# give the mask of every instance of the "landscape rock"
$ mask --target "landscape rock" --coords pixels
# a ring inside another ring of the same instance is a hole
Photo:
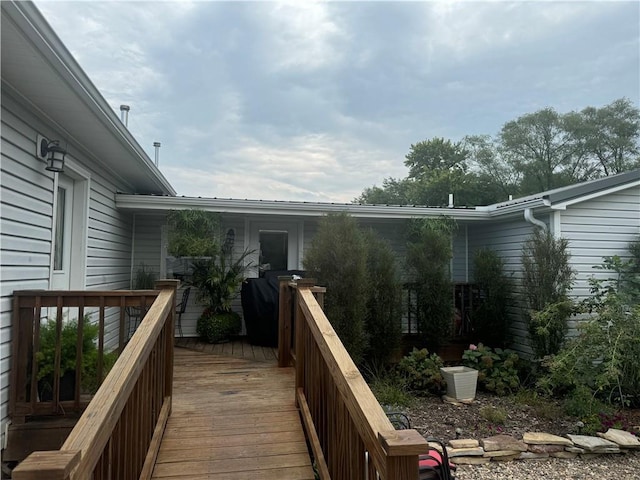
[[[579,455],[576,453],[564,451],[563,451],[561,452],[554,452],[549,454],[550,456],[554,458],[569,459],[574,459]]]
[[[498,451],[493,451],[485,452],[482,456],[492,458],[497,457],[504,457],[515,456],[517,457],[522,452],[518,450],[502,450]]]
[[[456,457],[450,459],[452,463],[456,464],[473,465],[480,465],[488,463],[492,460],[481,456],[462,456],[460,457]]]
[[[485,452],[496,451],[503,451],[508,450],[522,452],[527,451],[527,445],[523,442],[509,435],[497,435],[480,440],[480,445],[484,448]]]
[[[574,446],[575,447],[567,447],[566,446],[565,451],[573,453],[583,454],[586,453],[586,450],[582,448]]]
[[[594,436],[578,435],[568,434],[567,437],[577,446],[583,448],[588,452],[595,453],[617,453],[619,450],[619,445],[606,439]]]
[[[477,448],[479,445],[479,441],[476,439],[455,439],[448,442],[450,447],[458,449],[465,448]]]
[[[526,432],[523,436],[524,443],[528,444],[545,445],[543,444],[555,445],[574,446],[571,440],[559,436],[541,432]]]
[[[509,462],[517,459],[521,453],[525,453],[523,452],[518,452],[512,455],[499,456],[495,457],[490,457],[492,462]]]
[[[622,430],[609,428],[607,432],[596,434],[600,437],[615,443],[622,448],[640,448],[640,440],[636,436],[629,432]]]
[[[526,452],[521,452],[521,454],[516,458],[519,460],[533,460],[546,459],[550,458],[548,453],[537,453],[528,451]]]
[[[481,456],[484,454],[484,450],[480,447],[476,447],[474,448],[462,448],[458,449],[452,448],[447,448],[447,452],[450,458],[456,457],[465,456]]]
[[[560,452],[565,450],[565,448],[571,448],[573,447],[568,447],[561,445],[539,445],[533,444],[528,446],[528,451],[535,453],[551,453]]]

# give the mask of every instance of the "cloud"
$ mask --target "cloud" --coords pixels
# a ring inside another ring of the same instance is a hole
[[[41,2],[37,5],[116,112],[121,103],[130,104],[129,128],[153,159],[153,141],[162,141],[160,168],[181,195],[332,201],[349,201],[370,185],[381,184],[384,177],[405,177],[404,157],[412,144],[438,135],[456,140],[467,134],[495,134],[505,122],[547,106],[564,111],[604,105],[624,95],[638,103],[640,95],[640,4],[633,2],[290,2]]]

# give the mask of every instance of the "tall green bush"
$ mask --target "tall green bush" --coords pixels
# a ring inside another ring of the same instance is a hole
[[[187,256],[194,257],[213,257],[221,250],[220,233],[220,217],[217,213],[194,209],[170,211],[167,217],[168,229],[168,254],[177,257]]]
[[[369,339],[369,346],[366,353],[367,360],[376,363],[387,363],[395,349],[400,346],[401,338],[401,299],[402,292],[397,270],[395,256],[388,242],[382,239],[373,230],[368,230],[363,233],[367,252],[367,295],[365,324]]]
[[[451,336],[453,312],[452,285],[450,277],[450,261],[452,257],[451,235],[456,227],[454,221],[445,217],[414,220],[410,223],[407,250],[406,266],[410,279],[416,288],[418,325],[425,343],[430,350],[434,350],[445,343]]]
[[[548,230],[536,229],[533,234],[523,245],[521,259],[523,270],[523,293],[528,310],[528,329],[531,346],[536,356],[540,358],[557,353],[562,346],[568,330],[568,319],[573,311],[573,305],[568,295],[572,287],[575,274],[569,263],[568,240],[561,238],[556,239]]]
[[[327,215],[320,220],[318,231],[305,255],[303,265],[309,276],[317,279],[319,283],[327,288],[325,300],[325,312],[346,349],[356,363],[361,362],[367,349],[368,337],[365,328],[365,319],[367,315],[367,251],[364,237],[355,220],[345,213]]]
[[[477,250],[474,256],[474,280],[483,293],[484,298],[480,305],[473,313],[473,322],[476,336],[479,342],[500,347],[505,347],[509,339],[510,323],[510,316],[508,310],[511,300],[512,283],[510,277],[505,273],[503,260],[496,252],[488,249]]]

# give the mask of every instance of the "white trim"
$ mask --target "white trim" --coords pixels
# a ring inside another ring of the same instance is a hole
[[[135,212],[132,217],[132,227],[131,244],[130,267],[130,276],[129,289],[133,289],[134,276],[135,254],[135,249],[136,227],[136,218],[137,214]]]
[[[52,290],[53,281],[54,265],[55,249],[56,227],[56,221],[58,198],[58,174],[54,172],[53,177],[53,200],[52,204],[51,225],[50,257],[49,272],[49,284],[48,288]]]
[[[166,259],[168,255],[168,226],[165,222],[165,224],[161,225],[161,237],[160,260],[160,279],[166,279],[167,277]]]
[[[562,235],[562,213],[563,212],[559,211],[552,212],[550,221],[551,221],[552,234],[553,234],[555,238],[560,238]]]
[[[86,275],[88,248],[89,215],[91,175],[89,171],[72,159],[65,162],[65,173],[74,180],[73,215],[73,221],[72,244],[74,253],[71,268],[70,288],[76,290],[84,290],[86,286]]]
[[[565,210],[569,206],[603,196],[618,192],[627,189],[640,185],[640,180],[635,181],[616,186],[605,190],[603,190],[579,197],[563,202],[550,206],[554,210]]]
[[[304,220],[300,220],[298,223],[298,259],[297,270],[303,270],[304,247]]]

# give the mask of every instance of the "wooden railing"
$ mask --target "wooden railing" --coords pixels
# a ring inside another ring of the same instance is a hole
[[[160,293],[156,290],[134,291],[53,291],[35,290],[14,292],[13,306],[11,368],[9,412],[13,422],[19,424],[31,416],[61,415],[83,411],[106,375],[108,359],[118,355],[123,349],[128,340],[130,317],[132,311],[146,311]],[[71,392],[61,392],[61,387],[70,387]],[[93,338],[87,333],[87,329],[93,330]],[[70,361],[74,363],[71,369]]]
[[[294,364],[296,373],[296,398],[321,480],[347,480],[371,479],[394,480],[418,479],[418,456],[428,451],[428,442],[415,430],[396,431],[339,339],[314,295],[325,292],[308,281],[291,282],[280,280],[280,326],[279,365]]]
[[[175,293],[178,281],[160,281],[156,285],[160,292],[152,292],[157,296],[137,329],[120,354],[116,362],[59,451],[35,452],[14,469],[12,478],[19,480],[36,479],[111,479],[127,480],[150,478],[166,422],[170,413],[172,396]],[[122,307],[135,304],[128,292],[99,292],[101,310],[112,303],[109,298],[118,298]],[[82,298],[85,306],[95,292],[73,292],[76,298]],[[62,304],[58,311],[65,306],[64,295],[57,294],[58,302]],[[46,304],[44,292],[34,292]],[[44,306],[39,303],[35,308]],[[72,304],[77,300],[68,300]]]

